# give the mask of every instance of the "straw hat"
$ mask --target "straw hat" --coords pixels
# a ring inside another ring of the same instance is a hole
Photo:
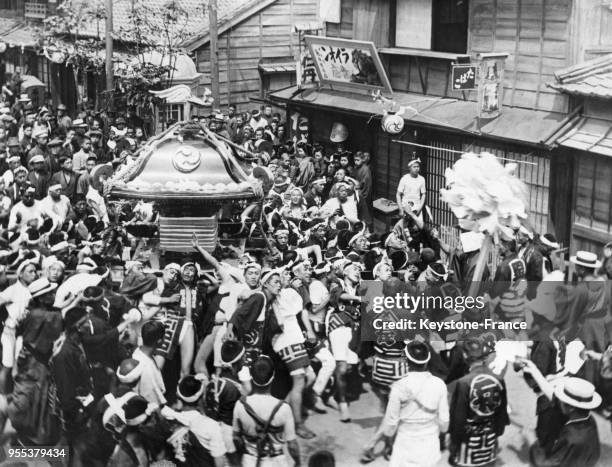
[[[602,397],[596,392],[593,384],[581,378],[571,377],[566,378],[561,378],[555,386],[554,391],[554,395],[562,402],[577,408],[590,410],[598,407],[602,401]]]
[[[597,259],[597,255],[594,253],[583,251],[578,251],[575,256],[570,256],[570,262],[577,265],[592,269],[597,269],[601,267],[602,263]]]

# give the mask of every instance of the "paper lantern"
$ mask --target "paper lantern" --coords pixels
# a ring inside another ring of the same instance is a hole
[[[397,134],[401,132],[404,127],[404,121],[403,117],[395,113],[388,113],[382,118],[381,125],[384,131],[391,134]]]

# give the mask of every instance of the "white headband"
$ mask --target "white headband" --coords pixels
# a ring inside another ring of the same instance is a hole
[[[143,372],[143,366],[139,361],[139,364],[134,367],[130,372],[124,375],[120,373],[119,367],[116,372],[117,377],[120,382],[126,384],[131,384],[138,380],[141,376]]]

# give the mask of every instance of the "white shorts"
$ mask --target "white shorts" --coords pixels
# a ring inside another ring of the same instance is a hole
[[[331,331],[328,337],[330,343],[331,351],[336,361],[344,361],[348,364],[357,364],[359,361],[358,355],[349,348],[349,344],[352,338],[352,331],[350,327],[342,326]]]
[[[221,431],[224,441],[227,453],[236,453],[236,448],[233,439],[233,427],[226,424],[222,422],[219,422],[220,427]]]

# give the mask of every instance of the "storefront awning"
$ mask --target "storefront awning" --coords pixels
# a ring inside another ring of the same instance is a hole
[[[497,119],[480,121],[477,117],[477,102],[435,97],[413,93],[403,93],[395,92],[392,98],[400,105],[409,108],[403,115],[406,121],[468,133],[480,136],[488,136],[524,144],[543,145],[550,135],[554,133],[564,121],[565,114],[510,107],[504,107],[502,114]],[[369,116],[383,115],[381,105],[375,102],[371,96],[343,91],[323,90],[315,90],[304,93],[297,92],[297,87],[291,87],[269,94],[269,98],[274,101],[350,113],[357,113]]]
[[[46,87],[45,83],[44,83],[39,79],[35,76],[31,75],[22,75],[22,79],[23,79],[21,86],[23,90],[26,90],[32,88],[42,87]]]
[[[562,146],[604,155],[612,157],[612,121],[590,117],[582,116],[578,121],[569,131],[557,138],[556,143]]]

